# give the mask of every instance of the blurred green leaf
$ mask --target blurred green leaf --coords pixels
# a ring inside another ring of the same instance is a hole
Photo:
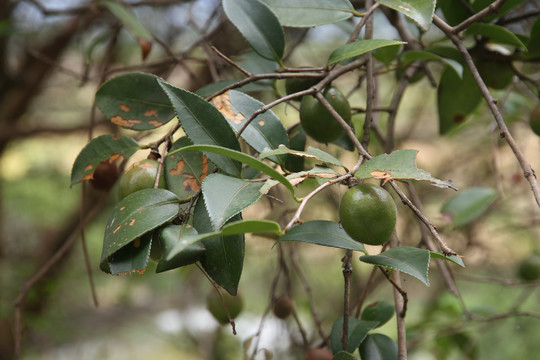
[[[385,251],[377,255],[365,255],[360,257],[360,261],[374,265],[383,266],[392,269],[397,270],[415,277],[427,286],[429,286],[429,281],[428,274],[430,258],[430,251],[408,246],[400,246]]]
[[[365,306],[361,314],[361,320],[373,322],[377,323],[376,327],[380,327],[386,323],[392,318],[395,313],[395,309],[394,305],[386,301],[382,300],[370,304]]]
[[[243,36],[252,48],[260,55],[264,58],[280,62],[284,52],[285,42],[283,30],[275,14],[262,2],[250,0],[223,0],[222,2],[225,13],[230,20]]]
[[[313,244],[331,247],[347,249],[364,252],[365,253],[364,245],[352,239],[343,229],[338,223],[324,220],[317,220],[313,221],[309,221],[291,228],[289,232],[279,238],[278,241],[296,241],[305,242]]]
[[[81,151],[78,155],[73,165],[71,173],[71,185],[75,185],[81,181],[92,179],[94,171],[100,162],[105,161],[114,162],[118,156],[129,158],[139,149],[139,144],[130,137],[124,136],[117,138],[113,135],[101,135],[91,140]]]
[[[461,78],[463,73],[463,66],[457,61],[450,59],[445,58],[436,54],[426,51],[414,50],[404,52],[401,56],[401,61],[403,66],[406,67],[415,61],[421,60],[426,61],[439,61],[444,63],[451,67],[455,71],[457,75]]]
[[[418,150],[411,149],[395,150],[389,154],[382,154],[372,158],[360,166],[359,170],[355,173],[355,177],[362,179],[367,179],[371,178],[384,180],[389,179],[426,181],[437,187],[446,188],[457,189],[451,181],[444,181],[434,178],[427,172],[416,167],[416,158]]]
[[[424,31],[428,30],[431,24],[436,4],[436,1],[430,0],[375,0],[380,4],[395,10],[415,21]]]
[[[353,354],[346,352],[342,350],[343,351],[340,351],[334,355],[333,360],[355,360],[355,358]]]
[[[443,255],[442,253],[436,252],[430,252],[431,256],[431,258],[435,258],[449,261],[454,263],[462,267],[465,267],[465,265],[461,257],[455,255],[447,256]]]
[[[453,221],[455,227],[465,226],[483,214],[488,208],[497,198],[497,193],[495,189],[487,187],[473,187],[462,192],[454,196],[443,205],[441,209],[441,213],[450,215]]]
[[[360,355],[363,360],[394,360],[398,359],[398,348],[396,342],[387,336],[382,334],[369,334],[359,347],[359,351]]]
[[[283,26],[294,27],[311,27],[338,22],[349,19],[354,11],[353,7],[349,0],[297,0],[293,1],[287,0],[260,0],[264,3],[274,12]]]
[[[158,84],[158,77],[151,74],[134,72],[120,75],[109,80],[102,85],[97,92],[95,100],[98,107],[109,120],[114,124],[127,129],[136,130],[151,130],[159,127],[169,122],[175,115],[172,107],[168,98]]]
[[[501,26],[493,24],[479,23],[475,23],[470,25],[467,29],[465,33],[467,35],[479,35],[490,39],[494,43],[510,45],[522,48],[527,49],[524,43],[513,33],[507,29]]]
[[[101,1],[124,25],[134,37],[139,38],[143,38],[148,40],[152,40],[152,34],[146,29],[132,12],[124,4],[114,1]]]
[[[354,42],[344,45],[338,48],[331,53],[327,62],[328,65],[332,65],[339,62],[359,56],[371,51],[381,48],[391,46],[401,45],[406,44],[406,42],[393,40],[379,39],[369,39],[367,40],[358,40]]]
[[[378,323],[370,321],[359,320],[353,317],[348,317],[348,332],[347,351],[352,354],[360,345],[367,335],[369,331],[376,327]],[[330,338],[332,352],[335,354],[344,348],[342,339],[343,329],[343,317],[340,317],[334,322],[331,333],[331,340]]]

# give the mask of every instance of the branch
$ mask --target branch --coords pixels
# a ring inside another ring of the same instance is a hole
[[[499,8],[508,0],[497,0],[488,6],[482,10],[466,19],[461,23],[457,25],[452,28],[452,32],[456,34],[464,30],[473,23],[477,22],[484,17],[490,14],[498,12]]]

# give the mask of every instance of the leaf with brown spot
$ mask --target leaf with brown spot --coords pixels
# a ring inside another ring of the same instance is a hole
[[[232,108],[230,99],[228,91],[224,94],[214,97],[212,101],[215,107],[229,120],[235,124],[240,124],[245,118],[244,114],[238,111],[236,111]]]
[[[92,180],[94,172],[100,162],[107,161],[112,163],[122,157],[126,159],[130,157],[139,149],[139,145],[136,141],[129,137],[123,136],[117,139],[112,135],[102,135],[91,140],[81,151],[78,155],[73,165],[71,176],[71,186],[82,181]]]
[[[140,73],[127,73],[113,78],[103,84],[96,94],[96,104],[99,108],[110,121],[116,125],[134,130],[152,130],[167,123],[174,118],[175,114],[169,100],[157,82],[158,77],[150,74]]]

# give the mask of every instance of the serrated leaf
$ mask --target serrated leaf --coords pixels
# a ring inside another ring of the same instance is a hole
[[[279,238],[278,241],[299,241],[319,245],[365,252],[364,245],[352,239],[338,223],[324,220],[316,220],[312,221],[309,221],[297,226],[291,228],[289,232]]]
[[[358,40],[354,42],[344,45],[338,48],[331,53],[327,62],[328,65],[332,65],[339,62],[359,56],[371,51],[384,47],[391,46],[395,46],[405,44],[407,42],[393,40],[381,39],[368,39],[366,40]]]
[[[507,29],[501,26],[493,24],[481,23],[474,23],[469,26],[466,31],[466,35],[479,35],[490,39],[494,43],[510,45],[527,49],[524,43],[513,33]]]
[[[201,265],[207,274],[219,285],[232,295],[236,295],[242,271],[245,252],[245,243],[243,234],[218,236],[201,240],[206,252],[200,261]],[[195,228],[200,234],[213,232],[216,230],[213,226],[207,211],[203,198],[199,198],[195,207],[193,218],[193,224]],[[242,219],[240,213],[231,219],[231,221],[238,221]]]
[[[258,158],[262,159],[277,155],[282,155],[289,154],[294,156],[298,156],[306,158],[310,158],[316,160],[321,161],[328,164],[339,166],[345,168],[345,166],[337,159],[333,156],[327,153],[322,150],[310,146],[305,152],[303,151],[293,150],[284,145],[280,145],[277,149],[264,149],[260,154]]]
[[[222,230],[199,234],[186,234],[176,242],[173,248],[168,253],[166,259],[171,259],[192,246],[203,240],[210,238],[251,233],[272,233],[280,235],[282,234],[279,224],[273,221],[265,220],[240,220],[227,223],[220,229]]]
[[[380,4],[393,9],[408,17],[418,24],[424,31],[428,30],[431,24],[436,5],[436,1],[432,0],[375,0]]]
[[[163,255],[156,268],[156,273],[158,273],[195,263],[200,260],[206,251],[206,250],[202,245],[202,243],[195,243],[185,247],[180,251],[170,256],[171,252],[183,237],[196,235],[197,233],[195,229],[190,225],[169,225],[162,228],[160,232],[160,238],[162,243]]]
[[[449,181],[444,181],[434,178],[427,172],[416,167],[416,157],[419,150],[409,149],[395,151],[390,154],[382,154],[372,158],[363,164],[355,174],[356,178],[363,179],[373,178],[387,181],[392,179],[403,180],[409,180],[428,181],[433,185],[438,187],[445,188],[458,189]]]
[[[275,14],[262,2],[250,0],[222,0],[223,8],[228,18],[244,37],[249,44],[258,54],[267,59],[280,62],[284,52],[285,42],[283,30]]]
[[[483,214],[496,199],[497,197],[497,192],[495,189],[487,187],[474,187],[461,192],[450,199],[441,207],[441,213],[450,215],[453,221],[455,227],[465,226]]]
[[[97,92],[95,100],[98,107],[109,120],[114,124],[132,130],[151,130],[161,126],[169,122],[175,115],[174,111],[168,98],[158,84],[158,77],[150,74],[134,72],[120,75],[109,80],[102,85]]]
[[[119,157],[129,158],[139,149],[139,145],[136,141],[129,137],[123,136],[117,139],[112,135],[102,135],[91,140],[81,151],[78,155],[73,165],[71,175],[71,185],[75,185],[81,181],[92,180],[94,172],[99,163],[103,161],[108,161],[112,163]]]
[[[122,248],[107,259],[108,274],[116,275],[127,274],[133,272],[144,273],[148,262],[152,242],[151,233],[148,233],[137,239]]]
[[[274,149],[282,144],[288,146],[289,144],[287,132],[279,118],[270,110],[264,113],[259,115],[254,119],[250,123],[242,132],[241,136],[253,149],[259,153],[266,148]],[[224,116],[233,128],[237,132],[242,128],[249,117],[256,111],[265,106],[263,103],[239,91],[231,90],[212,99],[214,105]],[[284,165],[285,157],[271,157],[270,160],[280,165]]]
[[[463,74],[463,66],[457,61],[450,59],[445,58],[436,54],[427,51],[413,50],[411,51],[407,51],[402,54],[401,59],[402,64],[405,68],[410,64],[415,61],[421,60],[428,61],[439,61],[447,64],[450,68],[454,70],[457,75],[461,78]]]
[[[229,157],[246,164],[262,172],[283,184],[294,196],[294,189],[291,183],[280,173],[263,162],[242,152],[229,149],[223,147],[207,145],[193,145],[191,146],[187,146],[170,153],[171,154],[179,152],[196,150],[205,152],[206,153],[214,153]]]
[[[107,269],[107,262],[109,258],[121,249],[143,235],[176,217],[180,209],[179,200],[176,195],[167,190],[156,188],[150,188],[133,193],[122,200],[115,207],[107,222],[105,231],[101,261],[101,265],[102,269]]]
[[[435,258],[445,260],[450,261],[460,266],[465,267],[465,265],[461,257],[453,255],[451,256],[445,256],[444,254],[437,252],[430,252],[431,258]]]
[[[348,317],[348,332],[347,351],[352,354],[359,346],[365,338],[370,330],[377,327],[378,322],[359,320],[353,317]],[[334,322],[331,333],[331,348],[334,355],[343,349],[342,335],[343,331],[343,317],[341,317]]]
[[[398,348],[396,342],[387,336],[382,334],[369,334],[359,347],[359,352],[362,359],[369,360],[394,360],[398,359]]]
[[[233,130],[220,112],[211,104],[197,95],[186,90],[177,88],[161,80],[158,83],[168,96],[180,122],[186,134],[193,143],[197,145],[201,144],[217,146],[240,151],[240,146]],[[205,154],[218,168],[231,175],[236,176],[241,176],[241,164],[228,157],[224,157],[214,153]]]
[[[165,159],[165,176],[168,189],[175,193],[182,201],[190,198],[201,189],[202,182],[209,173],[211,164],[203,153],[198,151],[190,151],[186,152],[180,152],[168,155]],[[172,152],[183,147],[193,145],[187,137],[183,137],[174,142],[169,152]]]
[[[252,182],[220,174],[211,174],[203,181],[202,190],[207,210],[215,229],[220,229],[229,219],[257,201],[262,195],[259,191],[263,184],[260,182]]]
[[[360,257],[360,261],[375,265],[387,267],[410,275],[416,278],[422,282],[427,286],[429,286],[429,281],[428,274],[430,258],[430,251],[413,247],[404,246],[392,248],[377,255],[365,255]]]
[[[349,19],[355,10],[349,0],[297,0],[293,1],[289,0],[260,0],[264,3],[274,12],[283,26],[294,27],[310,27],[333,23]]]
[[[124,5],[118,2],[114,1],[102,1],[101,3],[107,7],[124,25],[131,32],[134,37],[139,38],[139,37],[144,38],[148,40],[152,40],[152,34],[144,27],[133,13]]]
[[[446,67],[441,76],[437,93],[437,100],[439,120],[439,130],[440,134],[445,134],[452,130],[464,122],[468,116],[475,110],[482,100],[482,95],[470,71],[466,68],[463,69],[463,76],[460,78],[450,67]]]

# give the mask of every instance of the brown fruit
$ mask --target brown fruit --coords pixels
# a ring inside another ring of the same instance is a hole
[[[93,177],[90,181],[92,187],[98,190],[102,190],[106,191],[110,190],[115,183],[118,179],[120,175],[118,168],[115,163],[112,163],[107,160],[99,163],[96,168],[93,174]]]
[[[290,316],[293,310],[294,306],[294,305],[292,301],[289,297],[284,297],[279,298],[274,301],[273,308],[273,312],[275,316],[281,319],[285,319]]]
[[[333,356],[330,352],[324,349],[320,348],[316,348],[311,350],[307,352],[305,356],[305,360],[332,360]]]

